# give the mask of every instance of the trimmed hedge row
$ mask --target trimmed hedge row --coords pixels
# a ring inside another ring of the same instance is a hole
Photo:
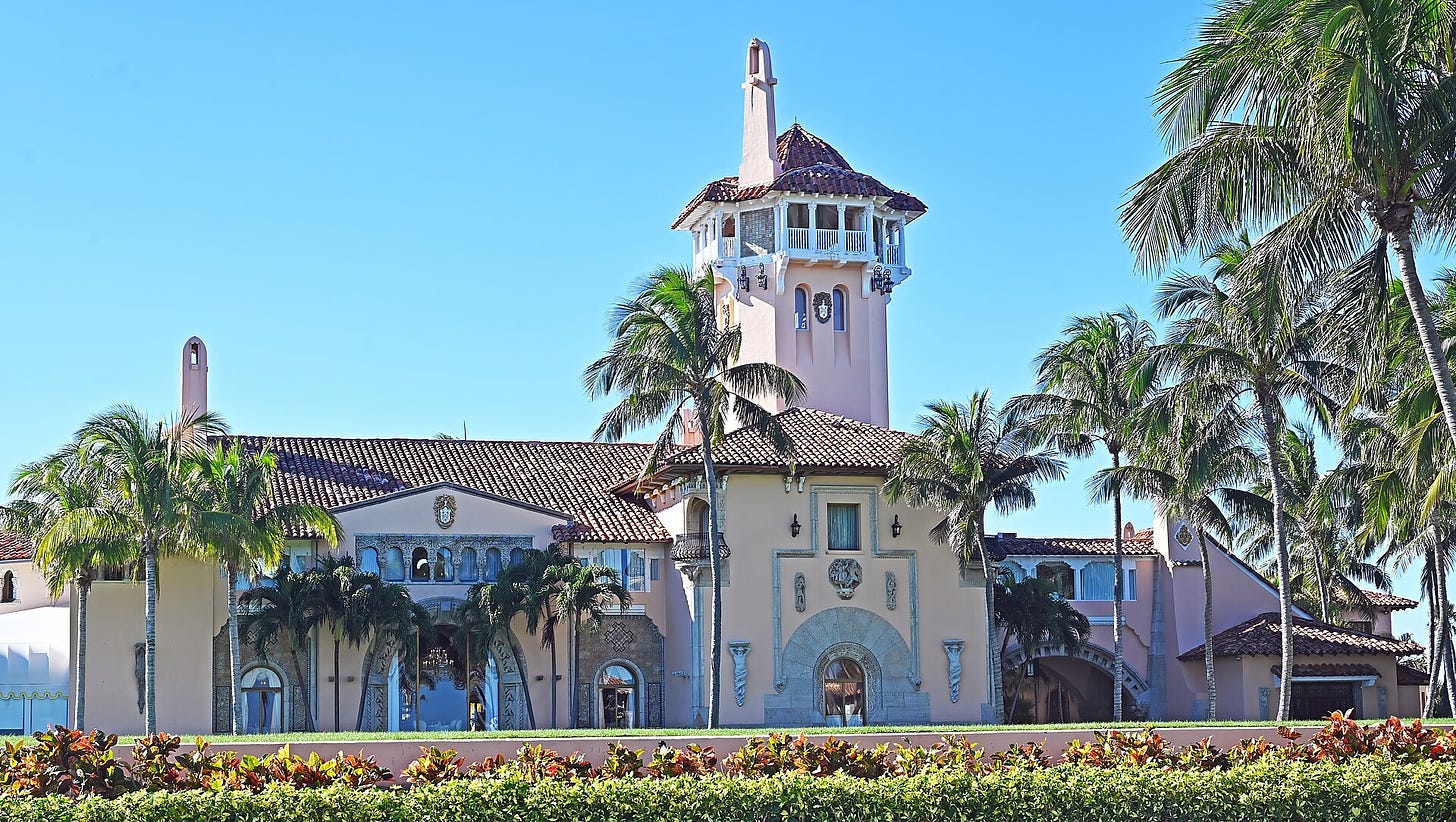
[[[258,794],[239,792],[132,793],[118,798],[0,800],[0,822],[354,822],[359,819],[410,822],[488,822],[592,820],[631,822],[754,821],[855,822],[859,820],[992,820],[1000,822],[1034,822],[1038,820],[1156,820],[1166,822],[1265,822],[1269,820],[1407,820],[1421,822],[1456,819],[1456,764],[1445,762],[1398,763],[1369,758],[1342,764],[1269,760],[1220,771],[1177,771],[1152,768],[1103,768],[1064,765],[1042,770],[1012,770],[979,776],[941,772],[866,780],[839,775],[823,778],[791,774],[752,780],[722,776],[649,780],[602,780],[529,783],[518,779],[460,780],[403,791],[363,791],[345,788],[309,789],[274,787]]]

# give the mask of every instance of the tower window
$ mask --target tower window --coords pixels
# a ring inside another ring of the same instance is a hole
[[[197,343],[192,343],[189,347],[189,357],[191,366],[196,367],[199,363],[200,356],[199,353],[199,347]]]
[[[809,298],[807,288],[801,286],[795,289],[794,305],[795,317],[795,328],[799,331],[807,331],[809,327],[808,320],[808,310]]]
[[[3,581],[0,581],[0,603],[10,603],[16,601],[15,578],[15,574],[11,571],[6,571],[3,576]]]
[[[411,556],[411,580],[418,582],[428,582],[431,578],[431,568],[427,548],[420,546],[413,549]]]
[[[845,291],[841,288],[836,288],[833,292],[832,298],[834,331],[839,332],[847,331],[847,323]]]

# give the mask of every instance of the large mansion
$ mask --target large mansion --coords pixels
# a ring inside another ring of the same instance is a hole
[[[889,502],[882,490],[906,434],[889,428],[887,325],[892,292],[910,278],[905,234],[927,205],[854,167],[828,143],[798,124],[778,132],[769,47],[754,39],[746,52],[743,151],[737,174],[707,183],[672,222],[691,236],[693,264],[716,273],[720,318],[743,327],[742,360],[775,363],[798,374],[808,389],[798,405],[772,407],[796,447],[791,460],[751,429],[736,429],[715,450],[722,510],[710,522],[698,444],[689,439],[644,483],[637,482],[650,447],[646,444],[247,435],[240,442],[279,454],[276,502],[313,502],[334,512],[345,532],[336,550],[305,532],[293,534],[288,561],[303,570],[332,550],[408,590],[436,616],[435,636],[422,637],[420,670],[346,644],[341,651],[339,710],[349,731],[362,704],[365,730],[702,725],[707,717],[710,607],[707,534],[723,534],[723,724],[735,726],[975,723],[991,720],[982,575],[928,537],[941,514]],[[1161,515],[1143,531],[1128,524],[1124,564],[1112,564],[1112,539],[995,535],[989,549],[1013,575],[1049,578],[1092,622],[1092,639],[1073,653],[1056,644],[1006,650],[1015,721],[1101,720],[1112,716],[1112,590],[1118,574],[1125,578],[1126,703],[1135,715],[1158,719],[1200,718],[1206,702],[1202,640],[1204,604],[1198,533]],[[1423,679],[1397,661],[1420,647],[1391,637],[1390,612],[1417,603],[1381,594],[1373,618],[1341,628],[1299,615],[1294,681],[1280,682],[1278,596],[1266,580],[1216,543],[1209,548],[1216,586],[1214,645],[1220,719],[1268,719],[1283,687],[1291,687],[1298,716],[1349,708],[1366,717],[1419,713]],[[459,607],[469,587],[552,545],[619,570],[633,603],[582,629],[577,655],[562,641],[554,651],[520,628],[463,654],[453,641]],[[188,734],[227,731],[231,706],[225,578],[214,563],[171,557],[162,562],[158,626],[158,716],[161,729]],[[0,534],[0,735],[64,721],[74,684],[75,618],[68,599],[53,603],[24,543]],[[120,733],[141,732],[142,587],[116,574],[91,588],[87,659],[87,725]],[[333,641],[316,635],[298,667],[281,646],[245,653],[243,681],[245,725],[252,731],[299,730],[310,713],[321,730],[334,730]],[[182,408],[207,408],[208,350],[195,336],[184,344],[180,363]]]

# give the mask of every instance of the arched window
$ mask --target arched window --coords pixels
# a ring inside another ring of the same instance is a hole
[[[478,558],[477,551],[472,547],[465,547],[461,553],[461,564],[459,576],[460,581],[465,582],[473,582],[477,580],[479,575]]]
[[[379,560],[377,549],[370,547],[366,547],[359,550],[358,557],[358,570],[365,573],[380,574]]]
[[[398,546],[386,548],[385,556],[384,579],[392,581],[402,581],[405,577],[404,559],[402,551]]]
[[[809,317],[808,313],[809,295],[807,288],[801,286],[795,289],[794,305],[796,330],[806,332],[809,328]]]
[[[832,294],[833,306],[833,324],[835,332],[843,332],[847,331],[846,300],[844,288],[835,288]]]
[[[7,570],[0,580],[0,603],[10,603],[16,601],[15,573]]]
[[[418,582],[429,582],[431,577],[431,569],[427,548],[418,545],[411,553],[411,580]]]
[[[484,575],[484,581],[491,582],[497,581],[502,569],[501,555],[498,549],[493,547],[486,550],[486,561]]]
[[[1116,574],[1113,563],[1106,561],[1097,561],[1089,563],[1080,570],[1080,600],[1112,600]]]
[[[999,566],[1009,573],[1014,581],[1019,582],[1023,580],[1027,577],[1027,573],[1024,567],[1013,561],[1002,561]]]
[[[454,567],[452,563],[453,556],[451,550],[447,548],[439,548],[437,551],[434,566],[434,580],[447,582],[454,580]]]
[[[1075,598],[1075,587],[1072,569],[1066,563],[1057,561],[1038,563],[1036,574],[1038,578],[1051,581],[1057,591],[1064,599],[1071,600]]]
[[[638,684],[635,673],[625,665],[618,663],[611,663],[604,667],[598,679],[598,686],[601,727],[610,728],[631,728],[637,725],[637,711],[638,707],[637,688]]]
[[[509,567],[515,567],[521,565],[524,560],[524,550],[518,547],[511,549],[509,556]]]
[[[866,718],[866,694],[864,670],[860,664],[848,658],[837,658],[829,663],[824,672],[824,710],[827,723],[844,726],[864,726]]]
[[[242,705],[245,732],[250,734],[269,733],[281,733],[284,729],[284,701],[283,680],[278,672],[266,667],[256,667],[244,673],[242,679]]]

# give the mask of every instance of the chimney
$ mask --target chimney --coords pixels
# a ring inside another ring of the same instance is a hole
[[[205,345],[198,336],[193,336],[185,344],[182,353],[180,373],[180,397],[179,410],[183,416],[198,415],[208,412],[207,383],[207,353]]]
[[[1125,522],[1123,529],[1123,540],[1129,540],[1134,538],[1136,532],[1134,526],[1131,522]]]
[[[777,154],[777,134],[774,95],[774,86],[777,82],[772,73],[770,54],[767,44],[755,38],[750,41],[747,54],[746,78],[744,84],[744,125],[742,155],[737,184],[741,187],[771,183],[782,174],[782,167]]]
[[[680,412],[682,427],[682,440],[680,444],[684,447],[692,447],[702,444],[702,431],[695,410],[690,408],[682,408]]]

